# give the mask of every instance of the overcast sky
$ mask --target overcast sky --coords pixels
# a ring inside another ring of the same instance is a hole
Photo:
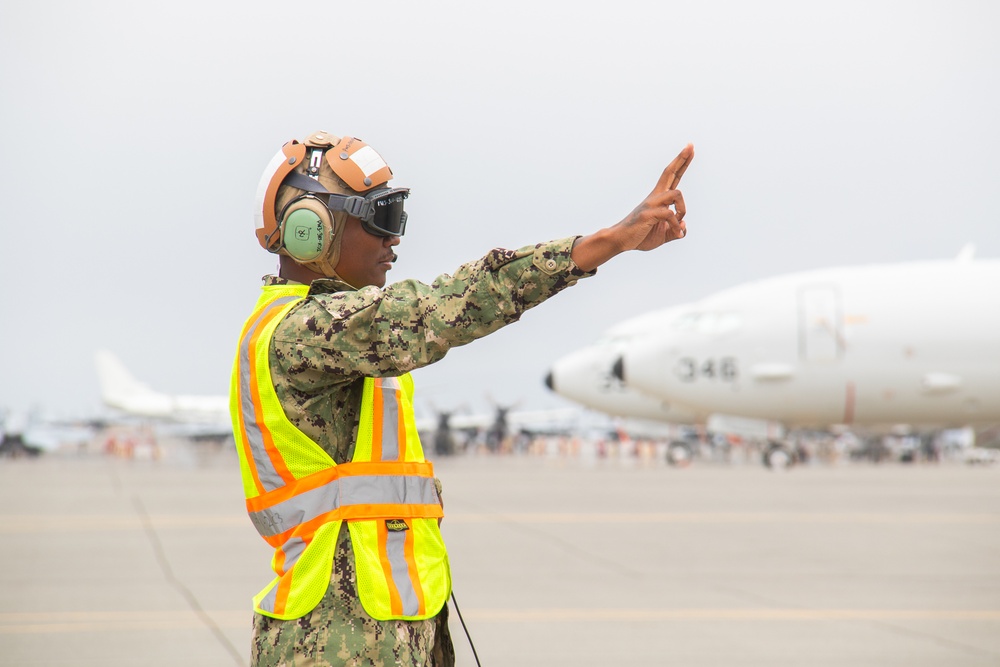
[[[807,268],[952,257],[970,241],[981,256],[1000,257],[1000,5],[992,2],[448,2],[33,2],[0,4],[0,186],[5,284],[0,290],[0,407],[80,414],[100,407],[93,352],[107,347],[147,384],[172,393],[225,394],[239,330],[275,260],[257,245],[253,232],[253,200],[260,173],[283,142],[319,129],[361,137],[379,151],[395,171],[394,184],[412,187],[408,229],[389,280],[413,277],[429,281],[496,246],[511,247],[592,231],[620,220],[650,191],[663,167],[689,141],[697,155],[682,184],[688,208],[688,238],[654,252],[617,257],[591,278],[525,315],[521,322],[449,355],[443,362],[415,374],[420,392],[440,407],[486,408],[488,397],[529,408],[569,405],[543,388],[542,379],[553,358],[597,339],[611,324],[652,309],[687,302],[744,281]]]

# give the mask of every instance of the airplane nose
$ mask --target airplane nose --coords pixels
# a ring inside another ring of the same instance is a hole
[[[555,391],[554,384],[553,374],[551,370],[545,375],[544,381],[545,385],[550,391]]]
[[[623,356],[619,356],[614,363],[612,367],[612,373],[615,378],[622,382],[625,382],[624,363]]]

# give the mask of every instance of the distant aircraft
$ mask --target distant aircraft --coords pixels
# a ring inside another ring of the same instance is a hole
[[[433,452],[438,455],[448,455],[456,453],[457,447],[455,431],[464,433],[466,442],[471,441],[482,433],[484,445],[491,451],[498,451],[506,439],[515,435],[558,432],[565,433],[571,431],[580,417],[580,409],[568,408],[530,411],[515,411],[514,406],[494,404],[494,413],[459,414],[459,410],[443,411],[435,409],[435,417],[417,418],[417,426],[425,451],[430,451],[429,446],[433,442]]]
[[[965,249],[956,260],[839,268],[798,273],[743,284],[688,305],[671,308],[650,317],[622,343],[620,355],[610,365],[610,374],[631,392],[682,407],[701,424],[716,414],[775,421],[796,428],[826,428],[837,425],[878,429],[904,424],[927,429],[996,424],[1000,419],[1000,260],[973,260],[971,249]],[[556,362],[549,381],[556,391],[574,398],[562,379],[582,372],[572,356]],[[602,381],[591,380],[590,387],[596,394]]]
[[[78,449],[93,439],[99,426],[93,419],[57,419],[42,415],[37,409],[22,413],[0,408],[0,457],[37,456],[43,453],[63,449]]]
[[[143,383],[135,379],[118,358],[106,349],[96,352],[95,358],[102,398],[105,404],[128,415],[153,420],[185,425],[177,430],[177,434],[195,439],[231,436],[231,421],[229,411],[229,397],[224,395],[205,396],[170,395],[155,391]]]
[[[121,361],[109,351],[101,350],[95,354],[103,402],[131,416],[184,425],[173,430],[176,434],[195,439],[211,439],[232,435],[228,396],[196,396],[170,395],[155,391],[133,377]],[[429,453],[431,445],[438,455],[455,453],[454,431],[484,432],[489,449],[496,449],[507,435],[535,428],[544,428],[565,423],[575,418],[579,412],[576,408],[539,411],[511,411],[510,406],[497,406],[493,413],[459,414],[437,411],[436,416],[417,420],[417,428]]]

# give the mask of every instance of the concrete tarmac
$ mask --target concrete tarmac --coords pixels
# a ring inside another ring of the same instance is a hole
[[[1000,665],[1000,469],[956,464],[803,466],[779,474],[754,465],[694,465],[680,470],[652,461],[515,456],[465,456],[436,462],[446,501],[445,536],[451,556],[456,596],[484,667],[562,665],[975,666]],[[175,443],[160,460],[130,460],[93,454],[0,462],[0,665],[71,666],[247,665],[251,619],[250,597],[270,579],[270,551],[246,519],[235,453]],[[451,623],[460,666],[476,664],[454,610]]]

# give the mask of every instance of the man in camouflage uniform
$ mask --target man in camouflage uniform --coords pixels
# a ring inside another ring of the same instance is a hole
[[[650,250],[686,234],[684,200],[676,187],[694,152],[688,145],[664,171],[652,193],[621,222],[590,235],[557,240],[515,250],[496,249],[427,285],[411,279],[384,286],[401,237],[375,234],[344,211],[335,212],[338,232],[325,267],[314,262],[299,262],[281,251],[279,276],[265,276],[265,285],[310,284],[309,295],[278,324],[269,351],[270,375],[285,413],[291,422],[323,448],[338,465],[352,460],[364,377],[393,377],[442,359],[450,348],[471,342],[519,319],[521,313],[594,272],[599,265],[627,249]],[[260,666],[349,665],[383,666],[454,665],[447,606],[434,618],[417,621],[371,619],[359,601],[351,539],[347,530],[340,530],[329,588],[317,607],[303,618],[285,621],[255,613],[252,640],[252,664]],[[313,177],[331,192],[354,193],[325,163]],[[304,192],[283,182],[275,198],[276,215]],[[323,144],[331,135],[317,132],[305,141],[306,145]]]

